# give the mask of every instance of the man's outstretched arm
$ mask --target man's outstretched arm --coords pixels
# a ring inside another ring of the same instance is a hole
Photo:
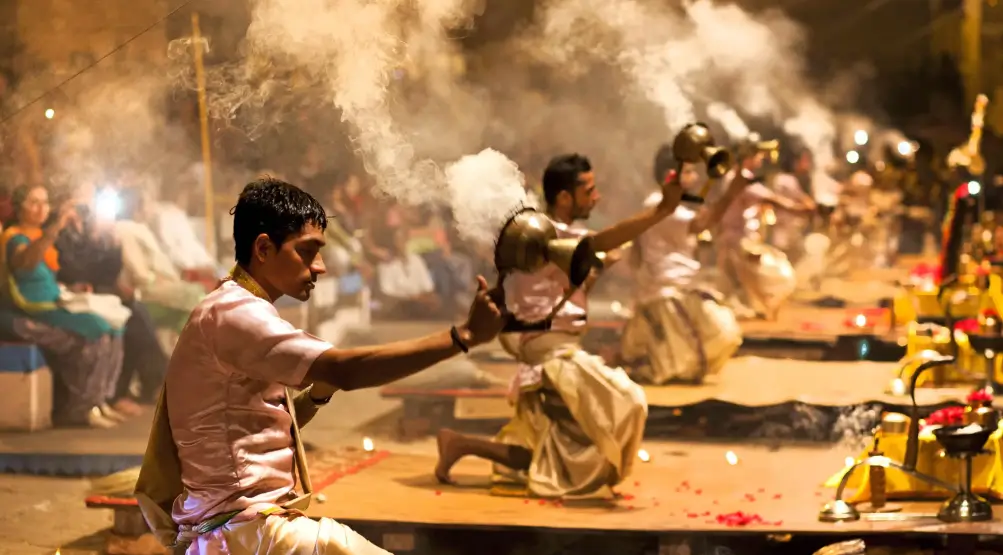
[[[322,353],[310,367],[305,382],[318,382],[347,391],[384,385],[409,376],[463,352],[462,348],[452,336],[450,329],[421,338],[380,345],[346,349],[332,348]],[[472,348],[492,340],[501,329],[502,321],[500,311],[489,296],[486,282],[483,277],[478,277],[478,289],[471,307],[467,323],[457,327],[458,340],[467,348]]]

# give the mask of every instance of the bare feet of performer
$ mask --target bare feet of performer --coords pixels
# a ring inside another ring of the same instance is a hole
[[[500,443],[490,440],[464,435],[449,429],[442,429],[438,434],[437,439],[439,460],[435,469],[435,475],[439,482],[445,484],[452,483],[449,473],[452,467],[462,458],[469,455],[474,456],[494,462],[517,471],[524,471],[529,469],[532,459],[532,452],[522,447]]]

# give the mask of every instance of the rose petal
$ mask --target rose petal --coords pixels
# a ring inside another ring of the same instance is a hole
[[[702,493],[702,489],[697,489],[693,492],[697,495],[701,495]]]
[[[782,494],[778,493],[773,496],[773,499],[780,499],[782,498]]]
[[[433,493],[437,496],[439,496],[443,493],[442,492],[437,490]]]

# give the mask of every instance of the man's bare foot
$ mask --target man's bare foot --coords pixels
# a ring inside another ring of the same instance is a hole
[[[449,475],[451,469],[463,454],[459,449],[459,442],[462,438],[461,434],[448,429],[441,429],[437,436],[437,445],[439,458],[435,470],[435,475],[438,481],[443,484],[451,484],[453,483]]]
[[[126,416],[140,416],[144,411],[141,406],[130,399],[124,398],[115,402],[111,407],[117,412]]]

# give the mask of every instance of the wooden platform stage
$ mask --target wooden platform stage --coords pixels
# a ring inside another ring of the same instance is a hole
[[[648,435],[654,438],[676,438],[690,434],[738,438],[792,438],[827,441],[838,437],[837,424],[851,414],[871,413],[876,419],[881,410],[904,410],[909,398],[889,395],[886,390],[897,369],[895,363],[802,361],[741,356],[731,361],[719,375],[708,377],[703,385],[645,386],[649,406]],[[403,435],[421,435],[444,425],[464,426],[486,432],[498,430],[511,413],[506,388],[444,390],[403,388],[391,385],[380,390],[383,396],[405,401],[401,424]],[[968,389],[923,389],[917,392],[917,402],[927,411],[964,401]],[[482,369],[496,376],[499,383],[508,383],[517,368],[514,361],[489,360],[479,362]]]
[[[692,553],[809,553],[833,541],[866,538],[872,546],[919,541],[914,536],[935,536],[934,543],[941,543],[941,535],[999,534],[1003,527],[998,523],[946,525],[932,518],[938,504],[929,502],[908,504],[904,512],[915,517],[904,521],[866,521],[838,524],[818,523],[817,510],[835,494],[820,487],[829,474],[843,467],[846,453],[830,448],[785,448],[778,450],[737,445],[708,445],[681,443],[644,444],[651,462],[636,464],[634,475],[618,488],[620,499],[565,502],[491,495],[488,463],[474,459],[462,460],[453,471],[457,486],[440,486],[433,477],[434,457],[392,454],[354,474],[346,475],[322,490],[327,502],[312,504],[310,516],[334,518],[349,525],[394,553],[475,553],[487,555],[495,553],[683,553],[672,549],[687,545]],[[966,553],[961,541],[949,550],[953,554]],[[752,518],[750,523],[740,526],[738,512]],[[713,551],[714,546],[725,546],[733,551]]]

